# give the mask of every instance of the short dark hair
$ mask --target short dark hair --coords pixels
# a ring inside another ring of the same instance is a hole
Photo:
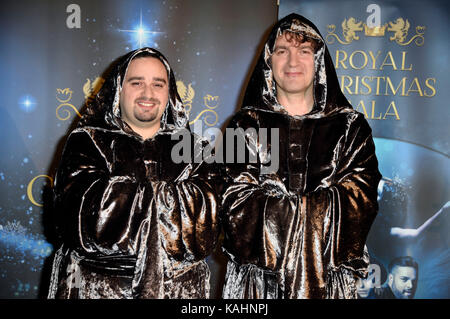
[[[415,269],[417,274],[418,272],[418,268],[419,268],[417,263],[412,257],[408,256],[401,256],[403,257],[398,257],[393,259],[390,263],[388,267],[388,270],[390,274],[396,266],[407,267],[411,267]]]
[[[145,57],[155,58],[159,60],[160,60],[160,59],[156,53],[153,53],[145,50],[140,52],[134,56],[132,60],[130,60],[128,64],[120,70],[121,84],[121,86],[123,82],[125,77],[126,70],[128,69],[129,63],[131,63],[131,61],[140,58],[147,58]],[[161,61],[161,63],[165,64]],[[169,79],[169,75],[168,73],[168,77]]]
[[[287,42],[292,43],[290,42],[294,42],[294,46],[296,47],[300,45],[305,42],[310,42],[313,48],[314,52],[316,52],[319,47],[319,44],[317,40],[304,35],[304,34],[287,30],[286,30],[280,35],[285,37]]]

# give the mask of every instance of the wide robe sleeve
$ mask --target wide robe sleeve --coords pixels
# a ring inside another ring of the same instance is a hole
[[[217,212],[217,197],[208,176],[202,174],[202,163],[176,165],[164,158],[164,154],[170,153],[170,144],[163,149],[159,138],[143,141],[120,132],[116,134],[85,128],[73,131],[67,141],[55,180],[54,190],[57,231],[65,248],[76,252],[85,266],[97,273],[119,275],[132,278],[133,297],[164,298],[164,279],[173,275],[173,269],[186,267],[206,257],[214,247],[218,233]],[[170,140],[170,134],[161,138]]]
[[[227,164],[227,172],[230,180],[223,197],[224,228],[226,235],[224,248],[230,258],[224,290],[224,298],[356,298],[355,274],[362,275],[367,267],[367,257],[364,251],[366,237],[377,211],[376,190],[380,176],[370,127],[361,115],[350,116],[344,133],[337,144],[333,146],[337,160],[328,168],[333,172],[328,179],[313,189],[290,190],[279,174],[260,175],[261,163]],[[237,117],[231,123],[231,127],[258,127],[260,123]],[[248,153],[261,149],[258,139],[248,134],[246,140]],[[307,171],[301,173],[308,183]]]

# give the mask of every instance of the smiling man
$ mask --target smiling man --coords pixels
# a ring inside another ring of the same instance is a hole
[[[48,298],[208,298],[210,271],[204,259],[213,249],[218,235],[217,198],[214,187],[215,165],[204,162],[176,163],[171,159],[171,148],[176,143],[171,137],[179,131],[190,133],[185,109],[177,92],[174,75],[165,57],[153,48],[143,48],[131,52],[120,58],[93,102],[88,108],[75,129],[68,137],[54,183],[55,221],[61,244],[55,255]],[[202,149],[204,142],[192,134],[194,149]]]
[[[246,144],[246,158],[258,158],[257,162],[225,163],[225,173],[228,179],[223,192],[222,218],[225,232],[224,249],[229,258],[223,294],[224,298],[357,298],[356,280],[367,272],[368,257],[365,251],[366,238],[377,211],[377,187],[380,177],[371,130],[363,115],[354,110],[341,92],[331,57],[317,28],[308,20],[298,14],[291,14],[281,20],[273,27],[248,84],[242,108],[230,121],[229,128],[243,133]],[[275,151],[271,136],[263,139],[250,133],[262,129],[279,132],[279,152]],[[263,174],[268,160],[279,154],[278,170]],[[239,155],[239,148],[234,148],[234,156]]]
[[[120,103],[122,115],[122,119],[137,133],[141,135],[144,139],[152,137],[160,128],[160,120],[168,101],[169,89],[167,70],[159,59],[150,57],[146,58],[140,58],[132,60],[127,70],[120,97]]]

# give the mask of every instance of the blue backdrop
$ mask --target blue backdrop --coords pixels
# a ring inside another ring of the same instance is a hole
[[[49,262],[53,249],[53,231],[48,217],[49,191],[65,138],[79,117],[85,103],[102,83],[102,75],[113,60],[131,50],[143,46],[154,46],[167,56],[176,73],[178,89],[189,111],[191,123],[201,122],[204,129],[211,127],[221,128],[240,105],[243,92],[266,32],[277,19],[294,11],[307,17],[317,25],[326,40],[335,63],[343,91],[356,109],[365,114],[374,132],[377,153],[385,187],[380,187],[380,213],[369,237],[368,246],[374,261],[385,267],[392,257],[408,254],[418,260],[420,268],[417,298],[446,298],[450,297],[448,214],[439,216],[417,239],[393,239],[389,229],[393,227],[416,229],[437,212],[449,199],[449,135],[447,106],[449,99],[449,42],[444,35],[449,26],[449,6],[443,1],[377,1],[379,20],[373,11],[366,11],[371,1],[302,1],[274,0],[242,1],[233,0],[223,1],[177,0],[155,1],[134,0],[130,1],[109,0],[87,1],[18,0],[13,2],[2,3],[0,37],[2,45],[0,60],[2,75],[0,85],[0,131],[2,151],[0,157],[0,298],[36,298],[46,291]],[[219,252],[208,260],[212,269],[213,296],[219,296],[224,266],[223,258]],[[371,25],[378,22],[378,29]]]

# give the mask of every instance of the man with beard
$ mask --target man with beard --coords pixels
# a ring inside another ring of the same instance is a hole
[[[273,27],[248,84],[241,110],[232,118],[227,131],[241,132],[246,144],[246,160],[242,163],[226,163],[227,184],[224,189],[223,198],[224,249],[229,258],[223,294],[225,298],[357,298],[356,281],[367,273],[368,259],[365,248],[366,237],[377,212],[377,187],[380,177],[371,130],[363,115],[353,109],[341,91],[331,57],[317,28],[308,20],[298,14],[291,14],[281,20]],[[268,136],[258,137],[253,133],[266,128]],[[278,160],[274,170],[268,169],[267,164]],[[274,149],[279,149],[279,159],[276,155]],[[272,139],[273,134],[279,134],[279,138]],[[233,155],[240,155],[237,147]]]
[[[142,48],[129,53],[120,59],[81,119],[76,129],[69,135],[55,179],[54,190],[57,232],[62,244],[55,255],[48,298],[208,298],[210,270],[204,259],[214,248],[218,233],[217,210],[217,198],[213,188],[214,166],[205,162],[180,163],[172,159],[171,150],[176,141],[173,135],[189,132],[193,150],[202,150],[203,141],[190,133],[186,113],[176,89],[176,80],[166,58],[159,52],[150,48]]]
[[[374,289],[375,299],[413,299],[416,291],[418,278],[418,264],[413,258],[409,256],[399,257],[392,260],[388,268],[389,270],[388,281],[383,287]]]

